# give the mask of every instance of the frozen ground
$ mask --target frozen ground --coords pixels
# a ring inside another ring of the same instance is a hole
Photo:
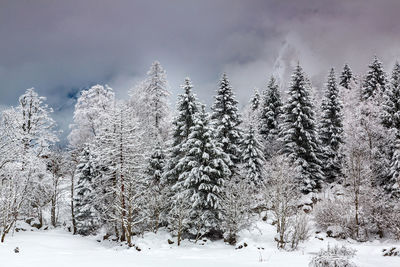
[[[339,243],[357,249],[357,254],[353,260],[358,266],[373,267],[400,267],[400,257],[382,257],[382,249],[397,245],[399,247],[400,243],[381,242],[377,241],[364,243],[341,241],[324,237],[323,241],[317,239],[314,235],[295,252],[285,252],[277,250],[273,239],[275,228],[265,223],[258,223],[258,229],[243,232],[240,238],[240,243],[246,242],[248,246],[242,249],[237,249],[222,242],[202,242],[196,244],[186,241],[178,248],[175,244],[169,245],[166,239],[171,238],[169,234],[162,231],[158,234],[146,234],[144,239],[135,239],[135,244],[141,248],[140,253],[133,248],[129,249],[120,246],[114,242],[97,242],[95,238],[86,238],[72,235],[66,231],[58,229],[45,231],[29,231],[16,233],[12,236],[8,236],[4,244],[0,244],[0,267],[11,267],[76,267],[105,266],[109,267],[130,266],[144,267],[149,266],[200,267],[225,266],[256,266],[297,267],[308,266],[309,259],[322,248]],[[18,246],[21,253],[14,253],[14,248]]]

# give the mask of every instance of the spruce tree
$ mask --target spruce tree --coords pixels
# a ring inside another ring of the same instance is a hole
[[[204,110],[204,105],[196,117],[194,125],[190,129],[190,134],[183,147],[185,156],[180,159],[177,165],[179,169],[184,170],[180,173],[178,182],[174,187],[174,191],[178,194],[184,195],[184,199],[189,199],[191,204],[190,215],[190,222],[189,232],[198,238],[206,234],[216,235],[222,235],[221,228],[220,229],[222,188],[227,178],[231,175],[228,165],[231,164],[229,157],[223,151],[219,144],[215,141],[212,127],[210,127],[208,114]]]
[[[277,140],[278,135],[279,131],[279,121],[282,114],[282,104],[278,86],[274,77],[271,77],[269,81],[266,89],[263,94],[260,115],[260,123],[259,130],[262,142],[264,145],[264,154],[267,159],[271,158],[277,151],[279,146]]]
[[[322,174],[321,167],[321,162],[319,158],[320,154],[320,146],[316,131],[314,116],[313,105],[310,98],[310,94],[311,86],[300,65],[297,65],[291,79],[291,84],[288,93],[288,100],[284,107],[283,120],[281,127],[281,139],[283,143],[282,153],[287,156],[290,161],[294,164],[298,173],[296,178],[299,182],[301,186],[300,190],[304,193],[317,192],[321,187]]]
[[[164,151],[159,143],[154,149],[148,160],[147,167],[145,171],[146,194],[148,198],[145,203],[144,211],[145,211],[148,228],[150,228],[153,232],[157,232],[159,227],[166,219],[165,215],[166,207],[168,203],[166,200],[166,195],[168,188],[164,186],[161,182],[162,177],[166,160]]]
[[[396,61],[392,74],[390,84],[385,92],[384,99],[382,107],[382,125],[387,129],[393,133],[394,141],[394,146],[390,147],[389,155],[390,161],[390,171],[388,179],[384,186],[387,191],[393,196],[400,197],[400,151],[400,64]]]
[[[385,91],[386,83],[386,75],[383,69],[382,63],[378,60],[376,56],[375,55],[373,62],[369,65],[369,69],[367,75],[366,75],[362,85],[362,96],[365,101],[371,97],[375,97],[377,94],[381,94]]]
[[[254,91],[254,93],[250,101],[251,109],[252,112],[255,112],[260,107],[261,97],[257,88],[255,88]]]
[[[95,207],[95,200],[96,196],[95,191],[95,183],[99,173],[96,166],[94,157],[88,144],[86,145],[83,150],[78,163],[75,173],[76,180],[77,182],[74,190],[75,194],[74,198],[75,206],[75,216],[77,231],[78,234],[85,235],[93,234],[98,229],[100,222],[98,213]]]
[[[340,151],[340,148],[343,141],[342,104],[339,98],[339,91],[336,82],[334,69],[332,68],[328,77],[326,88],[325,96],[322,103],[321,108],[322,113],[321,120],[319,127],[319,135],[322,147],[323,171],[324,171],[325,181],[330,183],[336,181],[342,174],[342,163],[341,163],[343,156]]]
[[[391,129],[395,129],[400,131],[400,64],[396,61],[392,74],[390,84],[385,92],[384,99],[382,107],[382,123],[386,128]]]
[[[353,75],[352,71],[348,65],[349,64],[345,64],[343,68],[343,70],[340,76],[340,80],[339,84],[345,88],[348,89],[352,88],[351,87],[351,83],[354,78],[353,79]]]
[[[242,143],[242,147],[241,150],[243,154],[242,158],[243,169],[244,175],[249,182],[254,185],[261,185],[263,181],[265,172],[264,173],[265,164],[265,160],[263,155],[262,146],[258,139],[257,134],[252,125],[249,126],[248,132],[244,135],[244,139]]]
[[[184,156],[183,151],[183,145],[187,140],[189,136],[190,129],[194,124],[195,116],[199,110],[199,106],[198,101],[195,95],[192,91],[193,86],[189,78],[186,78],[184,83],[181,87],[183,88],[184,92],[178,96],[177,107],[177,114],[172,123],[173,124],[171,145],[169,151],[168,156],[168,160],[166,166],[166,170],[163,176],[163,182],[168,184],[173,185],[177,182],[179,174],[179,170],[177,164],[180,159]]]
[[[150,185],[159,185],[161,181],[163,174],[164,169],[166,160],[164,151],[160,145],[161,144],[157,144],[157,145],[154,149],[148,160],[148,164],[146,170],[147,184]]]
[[[400,198],[400,137],[397,133],[397,139],[396,137],[394,152],[391,159],[390,178],[389,182],[385,185],[385,189],[389,192],[391,196],[396,198]]]
[[[217,142],[222,143],[223,150],[230,158],[233,164],[240,164],[240,145],[242,138],[242,133],[239,127],[241,120],[237,106],[238,104],[227,76],[224,72],[222,76],[212,109],[212,113],[211,118],[213,126],[215,130]],[[232,175],[237,172],[235,165],[231,166]]]

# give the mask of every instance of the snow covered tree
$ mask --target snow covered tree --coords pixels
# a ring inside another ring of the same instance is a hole
[[[43,223],[43,207],[49,203],[51,198],[51,180],[50,175],[47,169],[47,164],[46,159],[50,153],[50,149],[58,140],[55,128],[56,124],[51,117],[52,110],[45,102],[46,98],[39,96],[33,88],[29,88],[19,99],[19,104],[14,113],[14,121],[17,134],[15,142],[19,142],[23,149],[23,153],[19,155],[21,162],[21,174],[27,176],[29,189],[26,196],[29,201],[23,206],[24,212],[31,215],[35,214],[39,221],[40,227]]]
[[[322,152],[323,168],[325,180],[330,183],[338,180],[338,179],[342,174],[342,162],[343,156],[340,149],[343,142],[342,106],[339,96],[339,91],[336,82],[334,69],[332,68],[328,77],[326,88],[325,96],[322,102],[321,108],[322,112],[321,119],[319,126],[319,135],[322,147]]]
[[[148,160],[147,167],[145,171],[146,187],[145,194],[149,196],[148,200],[146,202],[146,216],[150,230],[156,233],[163,220],[162,216],[165,215],[164,212],[167,203],[166,198],[166,192],[169,188],[167,189],[161,182],[164,170],[166,160],[164,151],[160,145],[157,145],[154,149]]]
[[[230,244],[235,245],[237,241],[237,236],[238,232],[249,227],[252,221],[252,209],[255,202],[253,197],[254,191],[252,187],[248,182],[248,180],[244,179],[240,176],[235,176],[226,182],[223,188],[224,195],[221,202],[222,218],[221,226],[224,233],[224,240]]]
[[[241,126],[242,129],[246,129],[250,127],[250,124],[254,126],[258,129],[260,115],[261,105],[261,97],[257,88],[255,88],[253,94],[250,99],[249,103],[243,108],[243,113],[242,111],[243,116],[243,120]]]
[[[151,98],[149,99],[152,113],[154,118],[154,124],[156,129],[160,130],[161,125],[166,122],[165,121],[169,114],[169,107],[168,103],[167,98],[170,94],[167,89],[166,73],[159,62],[155,61],[152,65],[147,75],[148,75],[147,81],[148,85],[146,92]]]
[[[60,200],[62,196],[62,187],[61,189],[62,178],[64,178],[67,172],[67,166],[66,153],[59,148],[57,148],[52,150],[50,155],[47,161],[47,168],[51,175],[51,187],[52,191],[51,198],[51,223],[53,227],[57,227],[58,212],[60,209]]]
[[[71,132],[68,137],[70,147],[71,165],[71,169],[75,169],[80,163],[84,149],[88,153],[89,147],[94,145],[97,137],[101,135],[103,130],[107,128],[105,126],[110,120],[110,116],[115,105],[115,94],[110,86],[95,85],[87,90],[82,91],[80,96],[77,101],[73,117],[74,121],[70,126]],[[81,214],[80,205],[85,205],[79,198],[75,199],[80,193],[75,190],[81,188],[77,171],[70,172],[71,178],[71,214],[73,222],[77,224],[74,228],[84,228],[83,233],[80,229],[77,233],[88,234],[100,224],[100,220],[89,219],[88,226],[80,224],[79,220],[85,220],[86,213],[94,212],[94,208],[91,204],[83,209],[87,209],[83,215],[79,214],[74,214],[75,211]],[[90,148],[90,156],[92,159],[97,158],[96,149],[101,147],[101,145]],[[95,168],[101,169],[100,165]],[[91,225],[93,223],[93,229],[91,229]],[[78,205],[75,208],[74,204]]]
[[[73,119],[74,119],[74,123],[70,125],[71,131],[68,137],[71,147],[78,148],[86,143],[89,143],[100,133],[103,123],[107,121],[107,117],[114,106],[114,102],[115,96],[113,91],[109,86],[95,85],[89,89],[82,92],[76,103]]]
[[[96,165],[97,160],[93,154],[91,146],[87,144],[83,149],[75,172],[76,186],[74,190],[75,194],[74,196],[75,210],[75,216],[77,231],[78,234],[85,235],[94,234],[95,232],[100,226],[99,214],[95,207],[96,191],[96,185],[99,175],[99,171]]]
[[[178,182],[174,185],[173,189],[178,195],[178,199],[182,194],[184,199],[189,199],[191,204],[189,233],[195,236],[196,240],[207,234],[210,235],[222,236],[220,221],[221,219],[221,200],[223,192],[222,189],[227,178],[231,174],[228,166],[231,164],[229,157],[223,151],[216,141],[209,123],[209,118],[205,111],[203,106],[201,111],[196,115],[194,124],[190,129],[189,136],[183,147],[185,156],[180,159],[177,165],[182,171],[179,176]]]
[[[166,73],[159,61],[155,61],[148,72],[146,79],[139,84],[129,92],[130,96],[130,105],[135,108],[134,112],[139,119],[142,128],[147,130],[148,142],[155,144],[160,141],[165,141],[168,136],[170,125],[170,110],[168,100],[170,93],[168,90],[168,84],[166,78]]]
[[[264,189],[265,191],[265,198],[266,203],[271,209],[277,232],[275,239],[278,248],[283,249],[288,248],[287,245],[289,245],[291,249],[296,249],[299,242],[306,240],[308,237],[308,233],[309,229],[306,217],[300,215],[301,209],[299,209],[299,201],[301,194],[298,187],[298,183],[295,179],[297,176],[296,169],[285,156],[278,156],[271,159],[271,163],[269,171],[269,178],[265,183]]]
[[[177,246],[180,246],[184,234],[190,226],[190,222],[191,206],[190,199],[188,199],[184,193],[174,190],[178,192],[172,197],[171,206],[168,215],[168,227],[173,234],[177,236]],[[180,188],[175,188],[178,189]]]
[[[323,176],[321,168],[321,162],[319,158],[321,153],[320,144],[317,136],[314,116],[313,105],[310,98],[310,94],[311,86],[300,65],[297,65],[291,79],[291,84],[288,93],[289,97],[284,107],[283,121],[281,125],[281,139],[283,143],[282,153],[296,166],[298,175],[296,178],[301,185],[301,192],[308,193],[318,191],[321,187],[321,183]]]
[[[18,126],[15,122],[15,118],[18,117],[15,109],[12,108],[1,112],[0,117],[0,153],[1,155],[0,160],[0,226],[1,242],[4,242],[6,235],[12,230],[21,214],[21,208],[27,200],[28,182],[30,178],[28,174],[27,168],[27,164],[23,172],[22,168],[22,163],[21,156],[24,152],[22,142],[19,142],[21,137],[18,131]],[[28,154],[32,157],[36,156],[30,153]]]
[[[243,170],[243,173],[247,181],[248,182],[254,185],[258,185],[262,184],[263,180],[265,177],[265,161],[262,150],[262,146],[258,140],[257,134],[253,126],[250,125],[247,133],[245,134],[244,139],[241,145]]]
[[[398,136],[397,136],[394,149],[393,155],[391,159],[390,179],[385,189],[388,190],[393,197],[400,198],[400,137]]]
[[[242,138],[242,133],[239,127],[241,120],[237,106],[238,104],[227,76],[224,72],[222,76],[212,109],[211,121],[214,128],[217,141],[221,143],[224,152],[230,157],[233,164],[237,164],[240,163],[240,145]],[[230,166],[230,168],[233,176],[237,171],[235,165]]]
[[[251,105],[251,109],[254,113],[260,106],[261,100],[261,97],[257,88],[255,88],[254,91],[254,93],[250,101]]]
[[[343,70],[340,76],[340,80],[339,84],[345,88],[348,89],[350,89],[351,83],[354,78],[353,79],[353,75],[352,71],[348,65],[349,64],[345,64],[343,68]]]
[[[388,183],[384,185],[385,189],[393,196],[400,197],[400,178],[399,180],[400,166],[399,162],[400,156],[400,64],[396,61],[392,74],[390,84],[385,92],[384,97],[382,108],[382,124],[393,134],[394,144],[391,148],[390,154],[390,170],[389,179]]]
[[[145,160],[148,149],[147,143],[143,142],[143,132],[139,125],[138,118],[133,116],[129,106],[122,102],[117,102],[115,107],[110,115],[110,119],[101,134],[96,139],[97,146],[98,148],[96,152],[98,156],[101,168],[101,177],[98,179],[100,184],[97,195],[101,197],[97,201],[98,209],[109,230],[114,230],[120,241],[127,242],[131,247],[132,243],[131,238],[134,232],[142,231],[138,225],[144,221],[143,214],[143,193],[145,188],[144,179]]]
[[[279,121],[282,114],[282,104],[278,86],[274,77],[272,77],[268,83],[267,87],[264,92],[261,105],[260,118],[260,126],[259,130],[262,140],[264,147],[264,152],[266,159],[270,158],[276,154],[279,148],[277,138],[279,131]]]
[[[22,141],[25,149],[33,149],[38,157],[42,157],[48,155],[51,145],[58,141],[57,135],[55,129],[56,124],[51,117],[52,109],[48,107],[49,106],[43,102],[47,99],[44,97],[39,97],[33,88],[29,88],[19,99],[19,105],[17,108],[18,115],[20,119],[18,128],[20,132]]]
[[[171,185],[174,185],[178,179],[180,173],[177,164],[179,160],[183,157],[183,144],[187,141],[190,132],[190,128],[194,126],[195,116],[199,110],[199,104],[195,94],[193,94],[192,90],[193,86],[191,82],[190,78],[186,78],[183,85],[181,86],[184,91],[181,95],[178,96],[177,107],[177,114],[173,120],[172,138],[170,147],[168,155],[168,160],[166,166],[166,170],[163,179],[163,183],[167,183]]]
[[[385,92],[383,101],[382,106],[382,122],[385,127],[391,129],[395,129],[400,131],[400,65],[397,61],[393,69],[390,84]]]
[[[376,56],[375,55],[373,62],[369,65],[369,69],[367,74],[364,79],[362,86],[362,96],[364,100],[377,95],[381,95],[385,90],[387,85],[386,76],[386,75],[383,69],[382,63],[378,60]]]

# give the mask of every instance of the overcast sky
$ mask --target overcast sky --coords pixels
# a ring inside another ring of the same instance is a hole
[[[299,61],[307,73],[311,76],[315,86],[320,87],[331,67],[341,69],[345,62],[349,63],[355,73],[363,74],[373,55],[377,55],[383,62],[386,69],[390,70],[396,60],[400,58],[400,0],[345,0],[341,1],[307,0],[259,0],[212,0],[208,1],[180,0],[139,1],[133,0],[63,0],[0,0],[0,105],[16,105],[17,99],[27,88],[35,87],[39,94],[46,96],[55,110],[55,117],[63,130],[67,132],[72,115],[74,102],[73,96],[80,90],[97,83],[108,84],[113,87],[119,97],[125,96],[127,90],[144,77],[153,60],[159,60],[166,70],[174,99],[185,76],[191,77],[198,95],[203,102],[210,104],[222,71],[227,73],[242,104],[246,102],[255,87],[262,88],[271,74],[279,74],[285,86],[293,65]]]

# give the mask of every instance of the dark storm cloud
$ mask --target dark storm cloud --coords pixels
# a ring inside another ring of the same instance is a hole
[[[12,1],[0,0],[0,105],[15,105],[18,97],[26,88],[35,87],[39,93],[48,97],[48,101],[56,110],[56,117],[62,128],[66,130],[71,118],[73,103],[72,96],[78,91],[95,83],[109,83],[122,97],[133,84],[142,78],[153,60],[160,60],[167,71],[171,89],[175,96],[184,77],[191,76],[198,94],[203,101],[210,103],[220,74],[226,70],[240,99],[244,103],[255,86],[261,87],[272,73],[280,75],[285,83],[293,65],[299,60],[313,78],[314,84],[320,85],[331,66],[341,68],[344,62],[348,62],[356,72],[362,73],[375,53],[390,68],[396,59],[400,57],[400,30],[398,20],[400,1],[380,1],[364,0],[342,1],[284,1],[231,0],[199,1],[184,0],[136,1],[77,0],[69,1]]]

